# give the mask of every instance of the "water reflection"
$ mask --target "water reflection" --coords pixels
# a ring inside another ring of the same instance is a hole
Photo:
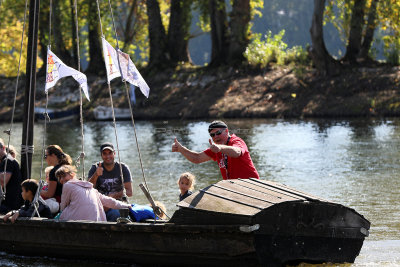
[[[380,242],[386,240],[400,240],[400,209],[398,204],[399,194],[400,155],[398,149],[400,142],[400,119],[381,120],[369,119],[335,120],[291,120],[257,119],[255,120],[227,120],[230,130],[245,140],[251,152],[251,156],[262,179],[277,181],[310,193],[354,208],[372,222],[371,234],[366,243],[373,247],[366,253],[377,253],[373,242]],[[170,216],[176,208],[179,192],[176,182],[182,172],[189,171],[195,174],[197,178],[196,189],[202,188],[221,179],[219,170],[215,161],[197,165],[189,162],[180,154],[171,152],[171,146],[175,137],[184,145],[195,151],[202,151],[208,147],[208,122],[200,121],[158,121],[136,122],[138,138],[146,180],[154,198],[165,202]],[[137,185],[143,181],[140,163],[131,122],[117,122],[117,128],[121,160],[129,165],[133,176],[134,195],[131,201],[143,204],[147,201]],[[85,136],[86,174],[91,164],[101,159],[99,149],[100,144],[106,141],[116,142],[112,122],[87,122],[84,127]],[[46,144],[58,144],[75,159],[79,155],[81,148],[81,137],[79,124],[50,124],[46,134]],[[39,177],[43,131],[43,125],[35,124],[35,153],[33,163],[33,177]],[[16,124],[11,144],[18,148],[21,141],[21,124]],[[396,245],[388,246],[400,265],[400,246]],[[376,259],[360,255],[360,259],[376,263]],[[1,124],[1,130],[7,129],[9,125]]]

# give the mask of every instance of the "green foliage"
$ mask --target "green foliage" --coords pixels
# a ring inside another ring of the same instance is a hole
[[[377,7],[377,28],[374,42],[378,44],[382,42],[384,47],[383,53],[388,63],[396,65],[399,65],[400,61],[399,57],[400,53],[399,37],[400,35],[400,18],[399,14],[400,10],[400,1],[396,0],[379,0]],[[347,43],[350,31],[350,27],[351,13],[355,0],[329,0],[325,10],[324,23],[332,23],[339,33],[343,42]],[[368,17],[367,15],[371,6],[372,0],[366,0],[365,11],[365,21],[367,21]],[[377,51],[372,48],[370,49],[369,54],[372,58],[376,57]]]
[[[400,65],[400,19],[399,15],[400,9],[400,2],[395,0],[384,0],[379,2],[378,8],[378,12],[380,16],[380,24],[382,31],[384,35],[382,39],[384,46],[384,54],[386,58],[388,63],[395,65]]]
[[[301,47],[297,46],[287,49],[287,44],[282,40],[285,33],[285,31],[283,30],[277,34],[273,36],[270,31],[265,35],[265,39],[263,42],[261,34],[254,34],[251,42],[247,48],[244,54],[250,65],[264,67],[268,64],[273,62],[281,65],[285,65],[289,64],[293,62],[296,63],[305,64],[309,61],[307,55],[306,51]]]
[[[400,39],[399,37],[395,38],[394,36],[386,36],[383,38],[384,46],[384,54],[386,58],[388,63],[394,65],[400,65]]]
[[[354,4],[354,0],[329,0],[326,5],[324,17],[324,26],[327,23],[331,23],[336,28],[339,33],[340,37],[343,42],[347,42],[349,35],[350,31],[351,11]]]
[[[256,16],[261,17],[262,17],[262,11],[261,11],[264,7],[264,1],[262,0],[251,0],[250,3],[251,17],[252,21]]]

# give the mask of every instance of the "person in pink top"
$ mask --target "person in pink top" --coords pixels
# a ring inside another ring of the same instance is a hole
[[[217,162],[224,180],[242,178],[240,179],[255,178],[259,179],[259,175],[251,159],[247,146],[243,140],[234,134],[230,134],[227,125],[221,121],[213,121],[209,126],[208,130],[211,138],[209,141],[210,147],[202,152],[197,152],[190,150],[179,143],[177,139],[175,138],[172,148],[172,152],[179,152],[187,159],[192,162],[197,164],[211,160],[213,160]]]
[[[113,209],[130,208],[131,205],[117,200],[111,197],[106,196],[100,193],[95,189],[93,188],[93,184],[87,181],[81,181],[76,178],[76,168],[70,165],[62,165],[56,172],[56,176],[61,184],[63,184],[63,189],[61,197],[60,209],[62,212],[59,218],[61,220],[81,220],[102,221],[106,221],[106,216],[104,211],[104,207],[113,208]]]

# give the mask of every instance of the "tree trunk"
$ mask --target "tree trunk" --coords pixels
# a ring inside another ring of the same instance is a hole
[[[78,69],[78,53],[77,55],[78,50],[77,43],[77,35],[76,33],[77,21],[75,21],[75,13],[74,0],[70,0],[71,14],[71,20],[72,40],[72,48],[73,50],[71,54],[72,59],[71,62],[71,67]],[[79,14],[78,10],[77,13]]]
[[[325,0],[314,0],[314,10],[312,20],[312,24],[310,30],[312,43],[312,47],[309,51],[313,61],[317,70],[324,75],[334,75],[339,73],[341,65],[336,60],[332,58],[328,52],[325,45],[323,37],[323,15],[325,7]]]
[[[217,66],[226,63],[228,54],[226,48],[228,47],[227,30],[228,32],[227,25],[228,25],[226,11],[226,6],[224,0],[209,0],[210,19],[211,31],[212,50],[211,57],[210,66]]]
[[[65,45],[62,33],[63,33],[63,31],[61,25],[61,20],[60,18],[61,14],[60,5],[59,7],[60,2],[58,1],[53,1],[53,21],[52,25],[53,27],[52,32],[54,35],[54,46],[52,46],[52,50],[67,66],[71,65],[72,61],[72,57]]]
[[[97,74],[100,73],[104,73],[105,64],[102,55],[102,48],[100,38],[100,27],[98,19],[98,12],[97,8],[96,1],[91,0],[87,0],[88,8],[88,25],[89,31],[88,29],[89,51],[89,57],[90,59],[88,68],[85,72]]]
[[[190,55],[188,50],[189,32],[190,27],[191,23],[191,0],[171,0],[170,12],[170,19],[168,33],[168,50],[171,57],[171,64],[175,65],[179,62],[187,62],[191,63]]]
[[[352,11],[352,15],[350,25],[350,31],[345,57],[344,55],[343,61],[348,61],[351,63],[356,63],[356,60],[360,52],[361,48],[362,35],[362,31],[364,24],[364,16],[365,0],[355,0],[354,5]]]
[[[376,17],[378,0],[372,0],[370,8],[368,14],[368,19],[366,27],[366,29],[363,41],[361,47],[361,49],[359,57],[361,60],[368,60],[370,59],[369,55],[369,51],[371,47],[375,30],[376,28]]]
[[[245,61],[244,53],[249,43],[249,37],[248,33],[250,18],[250,0],[233,0],[232,11],[230,15],[230,31],[229,52],[228,59],[230,64],[241,62]]]
[[[124,45],[122,49],[124,51],[125,51],[127,47],[131,44],[135,35],[134,19],[138,9],[137,10],[137,5],[138,5],[136,0],[134,0],[130,7],[129,12],[127,18],[125,22],[125,28],[123,33],[124,35]]]
[[[168,65],[169,61],[169,56],[167,52],[167,39],[164,27],[163,28],[160,12],[160,8],[157,0],[146,0],[147,12],[149,23],[148,22],[149,33],[150,53],[148,69],[158,68],[162,68]]]
[[[47,36],[48,38],[49,28],[49,19],[48,21],[49,15],[49,4],[42,1],[40,11],[41,9],[41,13],[39,17],[39,46],[40,50],[39,55],[41,59],[42,59],[44,63],[39,70],[37,75],[40,76],[45,76],[46,74],[47,60],[47,46],[49,42]]]

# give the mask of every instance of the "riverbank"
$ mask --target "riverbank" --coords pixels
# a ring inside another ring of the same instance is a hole
[[[134,109],[135,119],[157,119],[243,118],[268,118],[335,117],[400,116],[400,67],[380,66],[348,69],[345,73],[334,77],[325,77],[317,75],[315,70],[290,67],[275,67],[265,70],[239,69],[230,68],[214,70],[199,68],[183,69],[179,71],[166,71],[145,77],[151,89],[148,100],[136,89],[137,100]],[[71,78],[64,78],[49,94],[50,106],[62,108],[67,108],[78,104],[79,94],[76,82]],[[91,102],[84,101],[85,120],[93,120],[93,108],[99,105],[111,106],[105,77],[88,76]],[[12,104],[14,98],[15,78],[0,78],[0,86],[2,93],[0,115],[0,121],[8,121],[11,117]],[[118,81],[112,81],[111,85],[115,107],[128,107],[124,85]],[[15,120],[22,120],[22,112],[24,85],[24,76],[19,83]],[[44,85],[44,77],[37,78],[36,106],[43,106],[45,102]]]

